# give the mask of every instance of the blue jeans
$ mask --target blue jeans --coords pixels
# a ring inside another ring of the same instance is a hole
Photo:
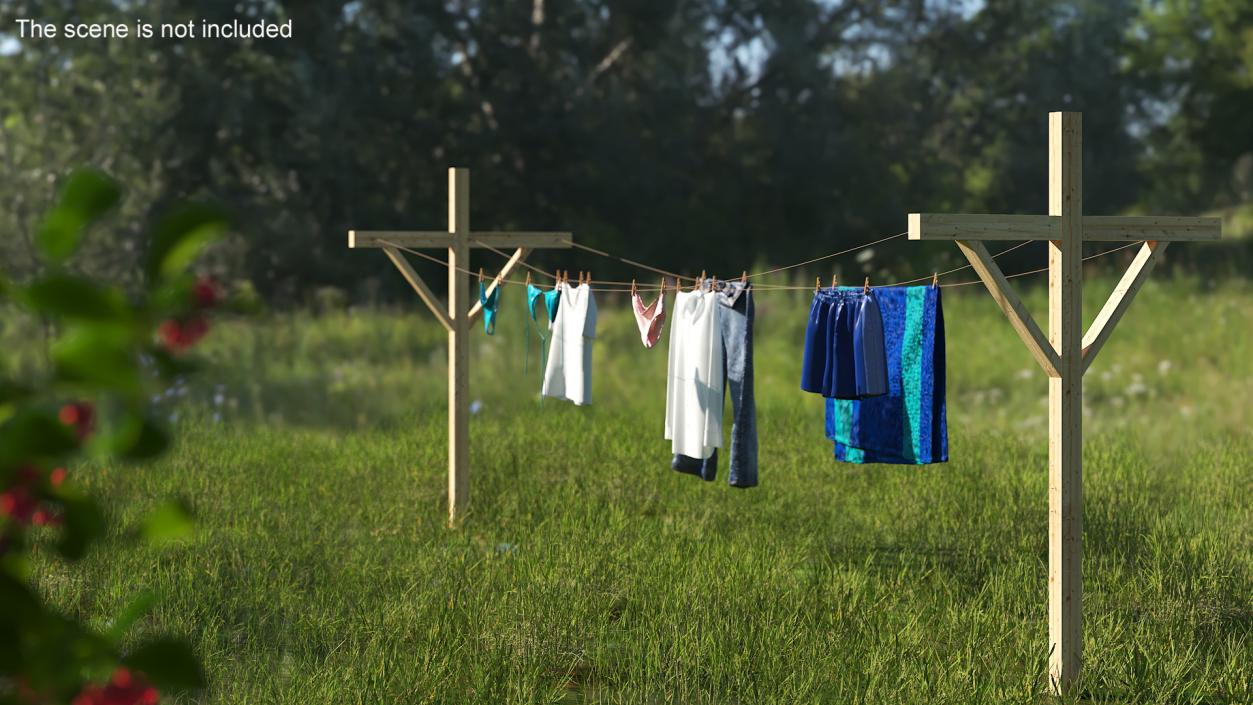
[[[748,488],[758,485],[758,448],[753,380],[753,332],[754,310],[751,287],[746,287],[736,280],[728,283],[722,283],[719,300],[722,305],[719,321],[724,363],[724,391],[729,389],[732,406],[732,421],[728,483],[733,487]],[[708,459],[703,459],[680,455],[673,455],[672,468],[678,471],[698,476],[707,481],[714,481],[717,470],[718,456],[716,448]]]

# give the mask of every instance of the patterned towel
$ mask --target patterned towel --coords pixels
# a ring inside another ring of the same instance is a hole
[[[948,461],[945,391],[945,352],[944,329],[940,289],[928,286],[875,288],[882,316],[888,368],[888,395],[860,400],[826,399],[825,422],[827,437],[834,441],[834,455],[837,460],[852,463],[924,464]]]

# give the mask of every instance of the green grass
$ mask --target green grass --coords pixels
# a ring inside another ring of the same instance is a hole
[[[509,289],[495,338],[476,336],[471,391],[483,409],[472,417],[473,507],[460,528],[445,528],[445,378],[443,334],[415,302],[405,312],[301,313],[223,325],[205,346],[210,369],[161,407],[178,415],[178,448],[151,467],[76,467],[74,474],[104,496],[121,531],[162,497],[185,495],[199,514],[198,537],[176,548],[98,552],[78,567],[44,565],[39,578],[54,602],[102,624],[140,590],[154,589],[162,599],[140,632],[187,634],[208,669],[208,703],[642,702],[657,703],[1021,703],[1040,701],[1046,657],[1046,382],[986,294],[972,286],[947,298],[951,463],[924,467],[848,466],[835,463],[822,433],[821,401],[796,389],[805,301],[782,293],[759,294],[757,348],[762,486],[742,491],[673,473],[662,433],[665,349],[643,350],[622,302],[605,301],[595,363],[595,406],[536,401],[536,354],[523,374],[521,304]],[[1085,700],[1123,703],[1253,703],[1253,403],[1253,288],[1243,281],[1208,285],[1180,280],[1148,284],[1087,377],[1085,472]],[[1095,313],[1110,282],[1093,283],[1087,310]],[[1044,296],[1036,289],[1027,300],[1039,312]],[[29,351],[9,364],[35,365]]]

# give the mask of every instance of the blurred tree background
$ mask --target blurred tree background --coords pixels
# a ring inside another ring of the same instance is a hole
[[[348,228],[439,229],[445,220],[445,167],[473,168],[472,220],[477,228],[571,229],[585,243],[667,267],[737,274],[745,265],[796,261],[901,231],[909,210],[1041,212],[1046,208],[1046,118],[1049,109],[1085,113],[1087,212],[1222,213],[1247,232],[1253,194],[1253,0],[948,0],[366,0],[307,2],[263,0],[12,0],[0,6],[0,229],[0,269],[18,279],[29,278],[37,263],[29,236],[63,175],[76,165],[95,164],[130,186],[120,226],[97,235],[82,267],[121,281],[133,277],[146,206],[190,198],[216,198],[234,209],[238,231],[213,254],[219,277],[249,280],[274,302],[301,302],[315,287],[339,286],[361,301],[381,281],[385,296],[404,286],[381,257],[351,256],[345,248]],[[20,39],[17,18],[51,22],[294,21],[290,41]],[[893,243],[866,265],[914,276],[949,251]],[[539,265],[594,269],[599,279],[631,275],[600,261],[536,254]],[[481,263],[492,271],[499,259],[487,253]]]

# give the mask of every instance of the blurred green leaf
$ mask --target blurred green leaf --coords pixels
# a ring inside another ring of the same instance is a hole
[[[146,270],[152,282],[173,277],[183,272],[206,246],[221,236],[228,226],[228,219],[224,211],[217,207],[201,204],[189,204],[178,207],[158,220],[152,231],[150,247],[146,264]]]
[[[37,246],[48,260],[58,262],[70,256],[80,245],[85,228],[116,206],[121,196],[121,189],[113,179],[98,170],[86,169],[72,172],[61,187],[56,204],[45,217],[36,237]]]
[[[52,345],[52,358],[59,378],[66,381],[93,386],[98,388],[129,392],[138,391],[140,387],[136,353],[137,335],[134,328],[116,325],[80,325],[71,329]]]
[[[150,612],[156,601],[156,595],[150,591],[144,591],[131,601],[113,620],[106,633],[107,638],[115,643],[123,639],[127,633],[136,622]]]
[[[54,412],[29,408],[20,409],[0,426],[0,466],[14,466],[40,458],[55,458],[75,449],[78,443],[72,429],[61,423]]]
[[[114,448],[114,452],[124,460],[144,460],[156,457],[165,451],[169,444],[169,437],[166,431],[151,418],[142,417],[134,433],[129,435],[129,443],[122,443]]]
[[[39,313],[75,319],[102,320],[110,319],[115,320],[127,318],[131,315],[121,291],[101,287],[85,279],[63,274],[54,274],[34,282],[25,289],[26,301],[31,309]]]
[[[62,529],[57,548],[60,554],[67,560],[77,560],[83,557],[91,543],[103,533],[105,524],[103,515],[98,506],[89,498],[84,496],[62,497],[63,514],[62,519]]]
[[[176,356],[163,348],[153,346],[147,352],[153,361],[158,375],[165,380],[169,380],[181,375],[187,375],[201,368],[194,358]]]
[[[142,536],[150,543],[156,545],[182,540],[190,537],[194,530],[194,522],[189,505],[184,500],[171,500],[160,505],[148,514],[142,522],[140,529]]]
[[[122,660],[124,664],[140,672],[161,690],[193,690],[203,688],[205,684],[204,674],[191,648],[183,641],[171,638],[159,638],[141,645]]]
[[[33,393],[30,388],[7,379],[0,379],[0,405],[8,404],[25,400],[31,397]]]

